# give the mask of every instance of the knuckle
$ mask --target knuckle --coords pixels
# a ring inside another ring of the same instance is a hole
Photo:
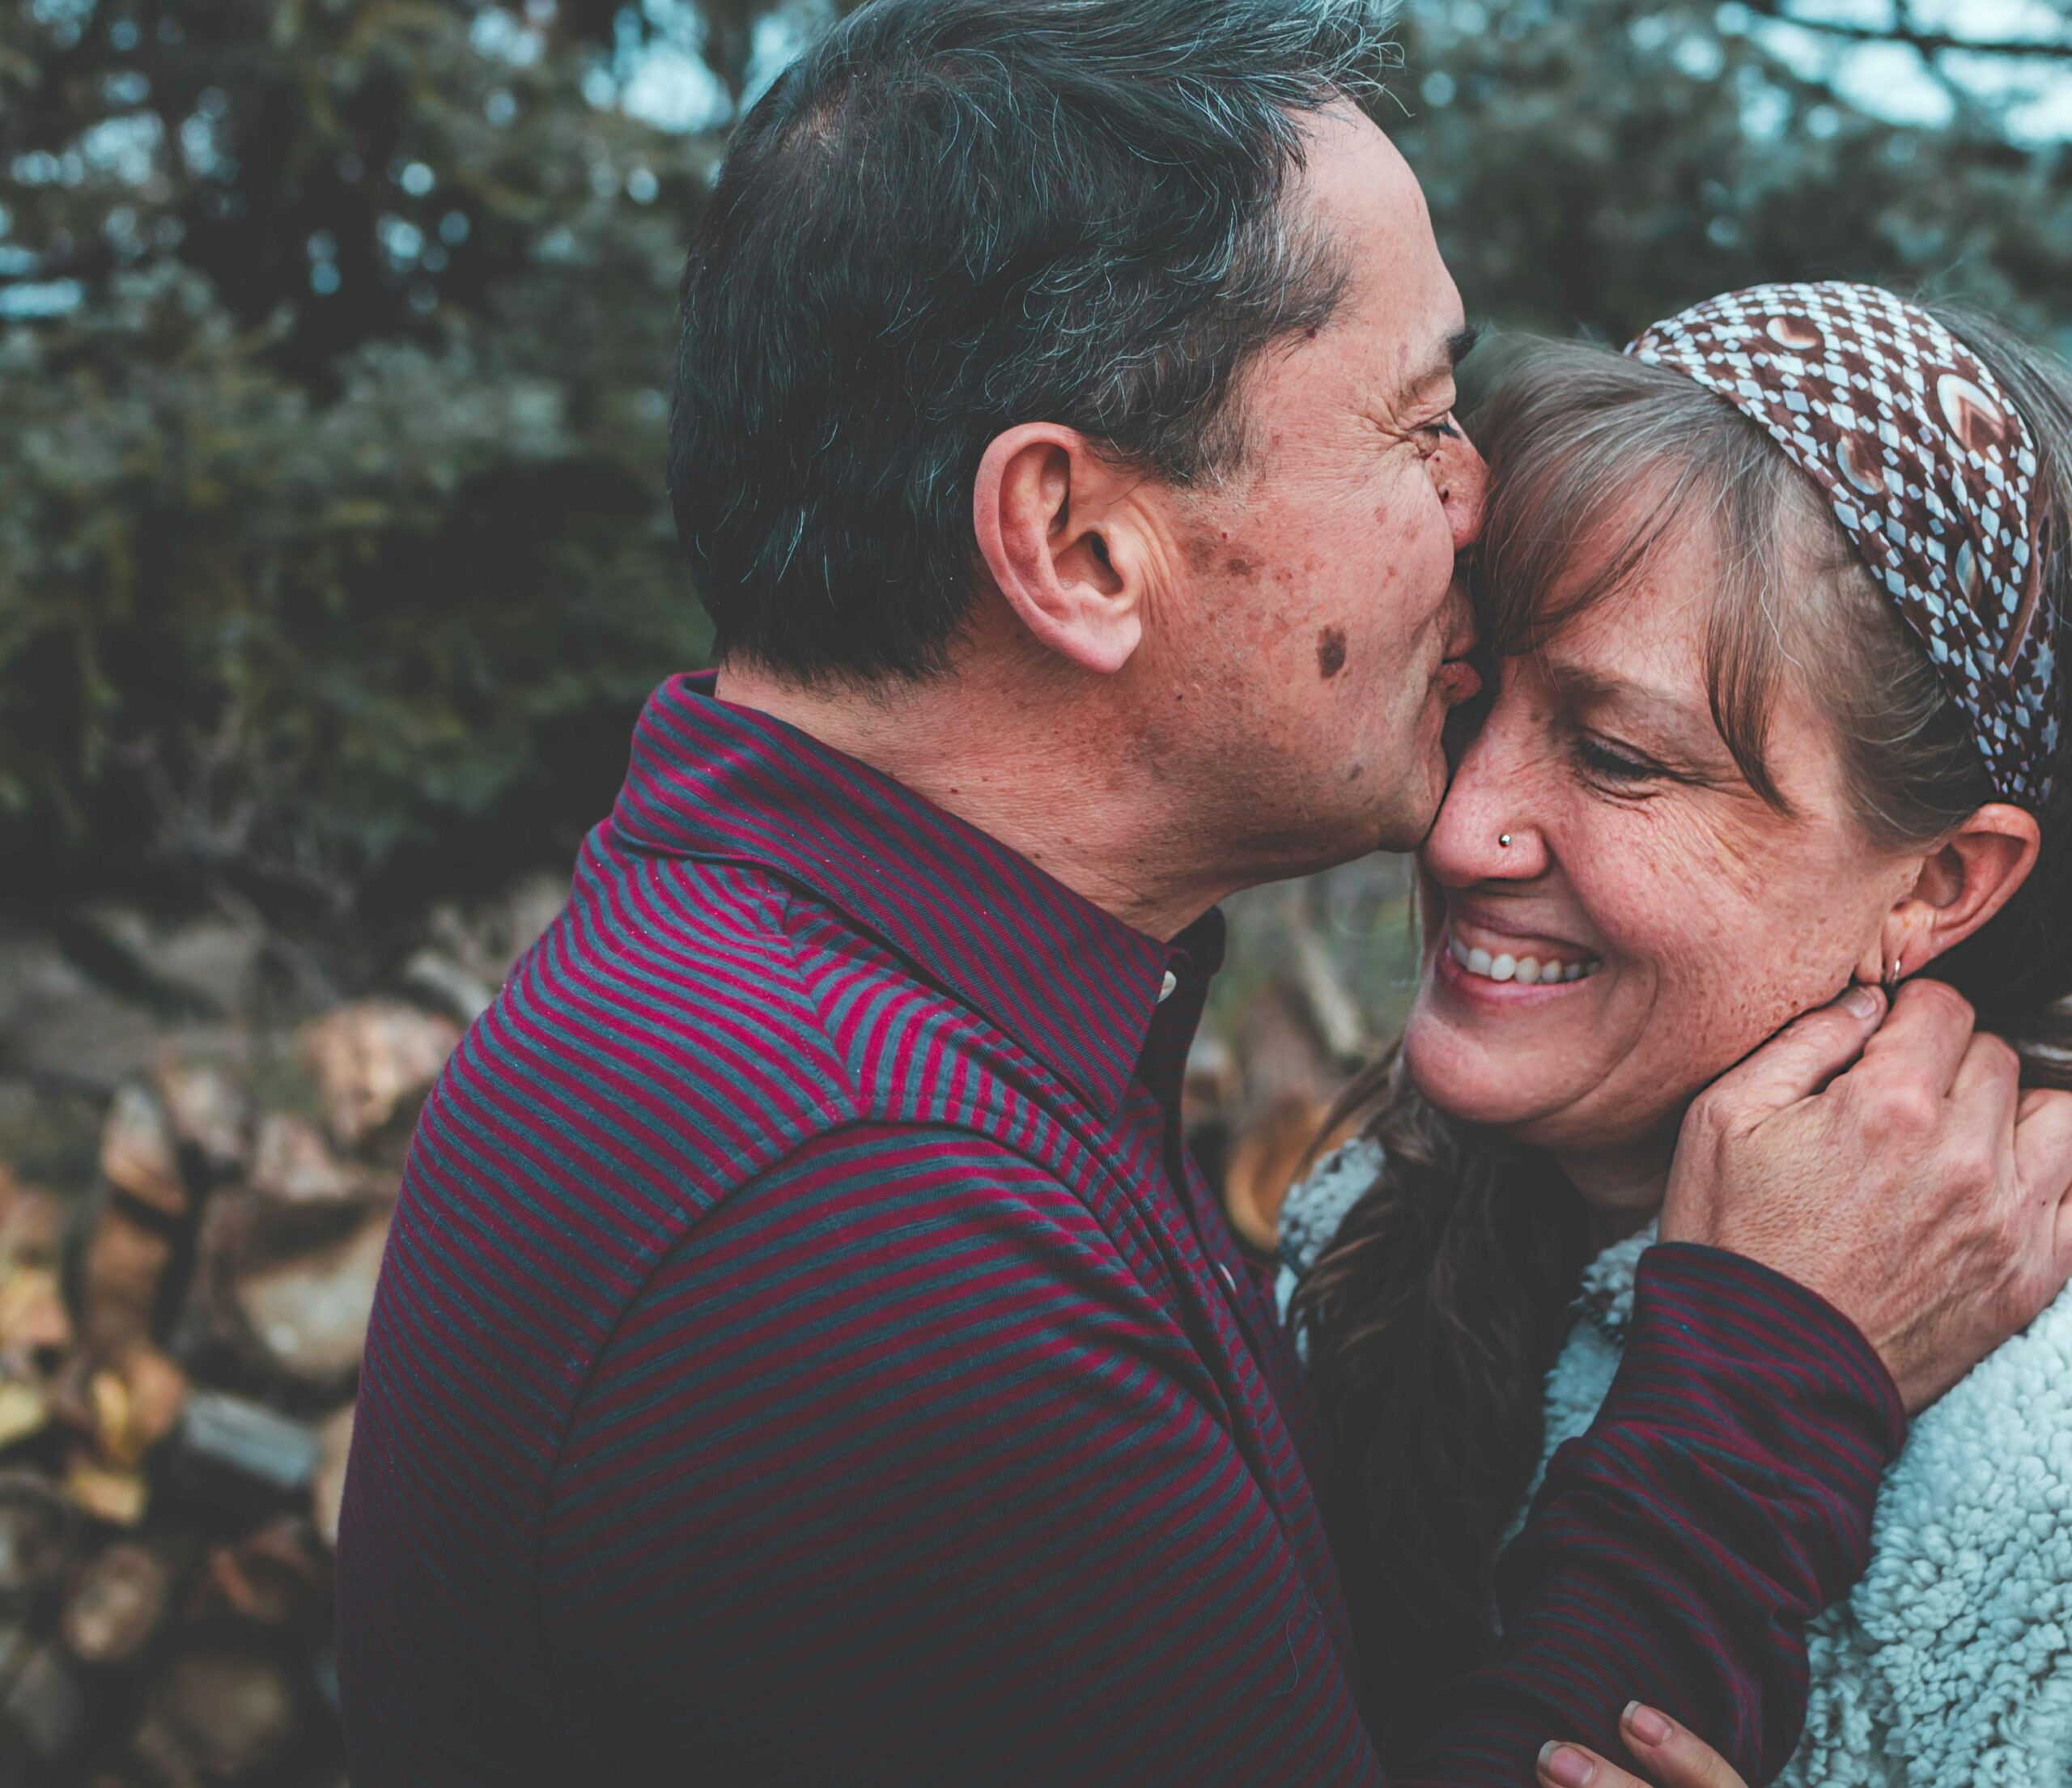
[[[1716,1086],[1700,1094],[1688,1108],[1682,1128],[1684,1138],[1704,1143],[1716,1143],[1730,1132],[1734,1126],[1734,1105],[1730,1094]]]
[[[1955,1190],[1970,1200],[1990,1190],[1999,1178],[1998,1154],[1989,1137],[1969,1133],[1953,1138],[1942,1155],[1942,1170]]]
[[[2018,1078],[2023,1065],[2021,1056],[2016,1050],[2003,1038],[1992,1033],[1980,1033],[1972,1047],[1980,1051],[1985,1065],[2003,1078]]]
[[[1942,1102],[1925,1084],[1912,1079],[1889,1082],[1878,1088],[1872,1098],[1874,1118],[1887,1128],[1902,1136],[1918,1136],[1933,1131],[1940,1118]]]
[[[1955,1027],[1959,1026],[1969,1029],[1976,1023],[1976,1011],[1972,1003],[1948,983],[1929,978],[1909,983],[1917,992],[1917,1003],[1926,1003],[1941,1018]]]

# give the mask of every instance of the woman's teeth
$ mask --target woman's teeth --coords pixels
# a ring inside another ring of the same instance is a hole
[[[1601,959],[1565,962],[1531,956],[1516,957],[1508,953],[1495,955],[1481,948],[1470,949],[1450,936],[1447,947],[1454,962],[1469,974],[1501,983],[1514,981],[1524,986],[1571,982],[1586,978],[1602,967]]]

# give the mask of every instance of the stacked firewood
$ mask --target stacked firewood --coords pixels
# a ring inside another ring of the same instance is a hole
[[[342,1782],[331,1633],[331,1566],[357,1374],[410,1117],[458,1037],[450,1018],[377,1000],[344,1007],[304,1028],[286,1061],[168,1060],[115,1094],[105,1116],[96,1183],[85,1196],[64,1202],[0,1170],[0,1786],[79,1782],[96,1788],[338,1788]]]

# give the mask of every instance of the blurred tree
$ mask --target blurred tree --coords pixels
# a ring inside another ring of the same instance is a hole
[[[2063,0],[1944,5],[1940,13],[1969,21],[1964,32],[1926,28],[1906,0],[1838,6],[1828,0],[1651,4],[1636,0],[1434,0],[1409,12],[1399,117],[1390,127],[1424,181],[1442,245],[1471,308],[1513,325],[1624,342],[1648,321],[1715,291],[1770,279],[1857,277],[1977,301],[2072,346],[2072,153],[2046,133],[2025,142],[2022,124],[2055,108],[2063,133],[2072,134],[2072,36]],[[1989,35],[1985,15],[2007,23]]]
[[[377,915],[568,850],[609,801],[639,697],[706,639],[668,534],[660,477],[674,277],[728,121],[830,0],[30,0],[0,11],[0,851],[11,889],[229,885],[288,915]],[[1509,323],[1616,338],[1700,295],[1754,278],[1835,274],[1962,291],[2061,337],[2072,319],[2072,181],[2048,114],[2072,89],[2066,0],[1412,0],[1391,128],[1416,165],[1471,309]]]
[[[711,134],[662,132],[615,104],[624,41],[559,28],[551,10],[405,3],[36,0],[0,28],[0,828],[11,887],[142,876],[192,887],[222,878],[276,909],[334,915],[567,852],[610,800],[638,700],[663,674],[699,660],[706,638],[659,501],[673,285],[716,149]]]

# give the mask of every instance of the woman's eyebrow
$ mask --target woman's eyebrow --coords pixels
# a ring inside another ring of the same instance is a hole
[[[1569,704],[1613,708],[1694,758],[1706,761],[1719,759],[1726,750],[1707,705],[1697,704],[1667,690],[1580,665],[1549,662],[1548,671],[1552,682]]]

